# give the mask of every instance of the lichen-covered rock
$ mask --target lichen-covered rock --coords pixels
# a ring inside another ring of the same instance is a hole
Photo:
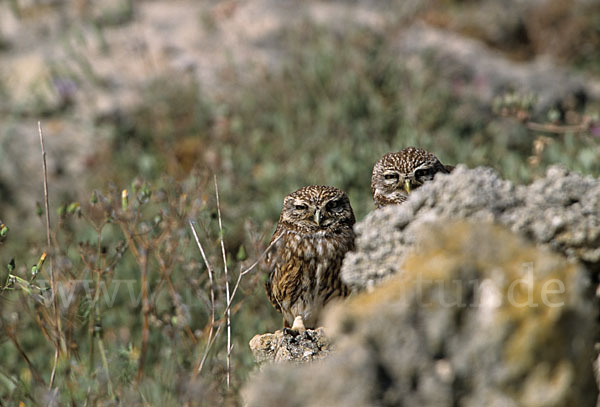
[[[488,406],[526,407],[541,406],[595,406],[597,394],[592,365],[596,310],[590,299],[592,288],[582,267],[544,248],[534,246],[505,228],[487,223],[461,222],[433,223],[420,229],[415,238],[417,250],[405,258],[404,272],[379,285],[371,292],[359,294],[335,306],[326,314],[325,328],[337,348],[327,359],[300,367],[280,365],[267,367],[246,386],[243,393],[248,406],[425,406],[471,407]]]
[[[460,165],[449,175],[437,175],[435,180],[412,193],[407,201],[401,205],[386,207],[371,213],[361,222],[356,225],[357,238],[355,252],[347,254],[342,270],[342,279],[354,289],[369,288],[384,278],[401,270],[406,257],[414,248],[416,235],[426,224],[436,221],[444,222],[450,219],[466,219],[474,221],[493,221],[504,225],[534,242],[544,244],[574,260],[581,260],[594,272],[600,272],[600,182],[596,179],[569,172],[559,167],[550,167],[545,177],[525,186],[515,186],[510,182],[502,179],[490,168],[469,169]]]
[[[265,362],[307,362],[324,358],[330,353],[330,343],[324,333],[323,328],[318,328],[314,330],[309,330],[295,335],[279,330],[274,333],[268,333],[260,335],[255,335],[251,340],[249,344],[257,363],[261,364]]]
[[[554,249],[565,254],[572,259],[581,260],[593,267],[595,271],[599,271],[600,263],[600,180],[590,177],[584,177],[560,167],[550,167],[545,177],[537,180],[530,185],[517,187],[517,193],[524,205],[519,208],[508,210],[500,217],[500,221],[526,236],[531,236],[534,241],[548,244]]]

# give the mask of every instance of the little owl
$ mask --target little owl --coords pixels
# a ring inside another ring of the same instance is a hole
[[[436,173],[450,173],[454,167],[442,164],[435,155],[423,149],[412,147],[408,147],[398,152],[385,154],[375,165],[372,172],[371,187],[374,201],[377,208],[392,204],[399,204],[407,200],[409,192],[419,187],[424,183],[433,179]]]
[[[340,270],[345,253],[354,248],[355,235],[353,229],[355,218],[348,197],[342,190],[328,186],[306,186],[288,195],[284,199],[282,211],[265,260],[265,264],[269,274],[266,284],[267,296],[275,308],[283,314],[285,327],[291,327],[292,331],[301,332],[308,328],[315,328],[322,309],[329,301],[337,297],[346,297],[349,293],[349,288],[341,281]]]

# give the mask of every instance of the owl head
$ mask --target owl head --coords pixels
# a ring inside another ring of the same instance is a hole
[[[352,227],[355,222],[355,217],[348,198],[345,192],[337,188],[329,186],[312,185],[301,188],[285,197],[280,219],[280,223],[298,230],[314,232],[321,231],[330,231],[335,230],[341,227]]]
[[[449,173],[453,167],[443,165],[434,154],[422,149],[413,147],[408,147],[398,152],[386,154],[374,165],[371,182],[371,188],[374,200],[377,208],[392,204],[400,204],[406,200],[411,191],[423,185],[424,183],[433,179],[436,173]]]

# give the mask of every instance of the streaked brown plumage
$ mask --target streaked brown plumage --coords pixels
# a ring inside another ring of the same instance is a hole
[[[455,167],[442,164],[435,155],[423,149],[412,147],[408,147],[398,152],[385,154],[375,165],[373,169],[371,183],[371,188],[376,207],[380,208],[387,205],[395,204],[399,204],[407,200],[409,192],[419,187],[424,183],[433,179],[436,173],[450,173]]]
[[[266,289],[267,295],[274,307],[283,314],[285,326],[297,331],[316,327],[322,308],[331,300],[337,297],[344,297],[349,294],[349,288],[340,280],[340,270],[343,258],[346,252],[353,249],[355,235],[353,229],[355,218],[347,195],[337,188],[328,186],[306,186],[288,195],[284,199],[281,215],[271,242],[275,242],[267,254],[264,264],[269,273]]]

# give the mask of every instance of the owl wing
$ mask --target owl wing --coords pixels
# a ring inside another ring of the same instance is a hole
[[[283,253],[286,251],[288,235],[285,229],[278,226],[271,240],[270,244],[276,240],[279,239],[267,253],[265,262],[266,268],[269,274],[265,286],[267,296],[274,307],[280,312],[282,312],[282,306],[281,302],[286,301],[294,304],[300,293],[301,289],[299,276],[303,273],[303,262],[297,256],[293,256],[284,258]]]
[[[265,256],[264,265],[268,275],[265,285],[266,294],[271,303],[276,309],[277,311],[281,312],[281,307],[279,303],[276,299],[273,290],[273,280],[275,273],[280,274],[276,271],[279,267],[278,261],[279,253],[282,248],[282,240],[285,238],[282,235],[284,232],[279,224],[278,224],[276,229],[269,244],[269,247],[276,239],[280,238],[278,242],[271,247],[267,252]]]
[[[270,273],[267,284],[267,292],[269,300],[278,311],[283,312],[283,309],[287,309],[296,302],[302,292],[301,281],[301,275],[305,266],[299,258],[294,256],[287,262],[281,263],[277,263]]]
[[[275,295],[273,291],[273,285],[272,278],[273,272],[271,272],[268,277],[265,283],[265,288],[267,296],[272,305],[274,306],[277,311],[281,312],[281,307],[278,301],[276,300]]]

